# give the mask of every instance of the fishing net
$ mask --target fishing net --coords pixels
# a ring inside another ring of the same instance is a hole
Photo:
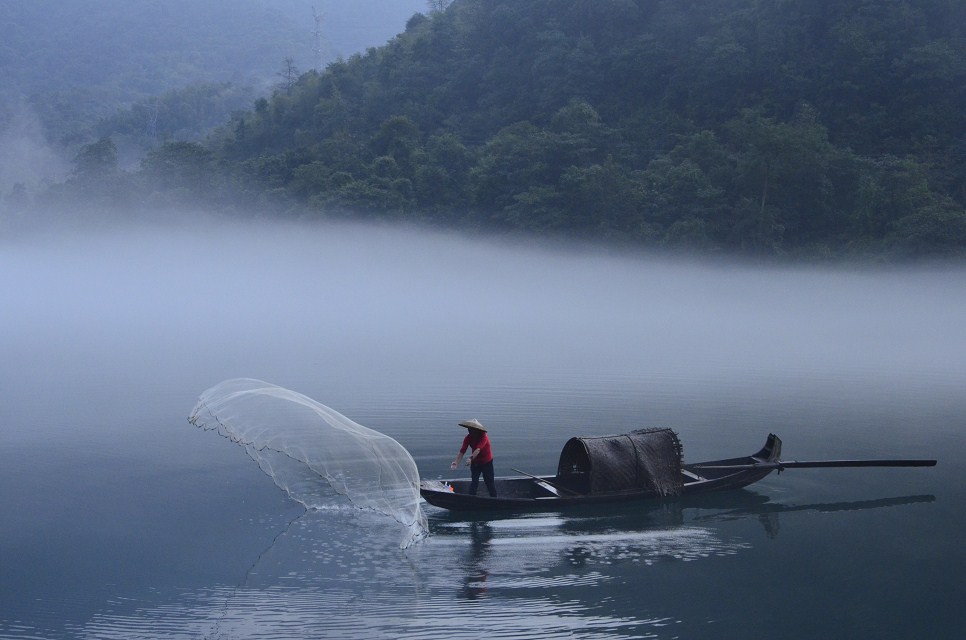
[[[406,449],[392,438],[356,423],[328,407],[296,392],[254,379],[230,379],[203,392],[189,418],[189,422],[206,430],[215,430],[221,435],[242,446],[266,474],[291,497],[311,510],[333,507],[337,496],[344,496],[354,507],[376,511],[391,517],[407,527],[407,535],[402,546],[407,546],[427,534],[427,522],[420,508],[419,479],[416,464]]]
[[[681,474],[682,462],[682,447],[676,434],[671,429],[644,429],[617,436],[587,437],[572,437],[565,445],[560,456],[557,475],[570,486],[581,486],[590,493],[629,491],[648,491],[660,496],[680,495],[683,486]]]

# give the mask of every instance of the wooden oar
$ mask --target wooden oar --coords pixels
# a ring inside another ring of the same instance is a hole
[[[556,484],[549,480],[511,467],[511,470],[531,478],[535,480],[541,486],[559,497],[558,489],[572,495],[578,495],[577,492],[571,490],[565,487]]]
[[[844,467],[921,467],[936,466],[938,460],[920,459],[890,459],[888,460],[840,460],[818,461],[778,461],[747,464],[722,465],[702,464],[695,464],[692,468],[711,469],[775,469],[782,470],[788,468],[821,468]]]

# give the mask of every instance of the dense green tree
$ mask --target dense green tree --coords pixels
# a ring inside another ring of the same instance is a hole
[[[446,216],[465,206],[470,198],[470,172],[476,161],[473,151],[464,145],[458,137],[453,134],[443,134],[430,137],[425,146],[414,171],[413,180],[416,197],[421,206],[437,211],[441,215]]]
[[[156,191],[172,193],[180,190],[183,195],[189,197],[194,201],[210,199],[215,185],[213,161],[213,154],[200,144],[188,142],[177,142],[166,144],[156,150],[149,153],[142,162],[141,174],[147,187]]]
[[[787,242],[801,244],[811,242],[827,234],[838,211],[835,198],[835,177],[831,167],[836,150],[828,141],[825,128],[816,122],[813,111],[807,109],[790,123],[779,123],[753,112],[746,112],[742,118],[731,122],[728,131],[736,147],[736,188],[738,197],[745,202],[735,221],[735,230],[780,227]],[[740,237],[741,244],[747,242],[747,237]]]
[[[73,167],[70,177],[65,184],[56,186],[49,192],[42,195],[41,204],[47,206],[75,208],[90,204],[101,206],[128,204],[132,195],[130,177],[119,169],[117,147],[109,137],[83,146],[73,158]]]
[[[966,214],[961,207],[947,199],[924,206],[911,215],[901,218],[891,225],[891,231],[887,238],[891,251],[902,257],[956,256],[960,257],[966,255]]]
[[[98,141],[83,146],[73,159],[74,166],[72,176],[78,181],[91,181],[112,176],[118,172],[118,155],[116,146],[110,138],[103,138]]]
[[[420,134],[416,125],[407,116],[394,116],[382,123],[379,129],[369,142],[375,156],[385,156],[392,159],[399,169],[407,175],[411,175],[414,163],[421,147]]]

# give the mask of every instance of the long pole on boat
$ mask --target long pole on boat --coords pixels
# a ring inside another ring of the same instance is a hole
[[[511,468],[511,470],[535,480],[536,481],[544,483],[554,488],[568,493],[572,495],[577,495],[577,492],[571,490],[545,478],[519,470],[515,468]]]
[[[886,459],[884,460],[839,460],[817,461],[775,461],[745,464],[722,465],[718,464],[695,464],[692,468],[709,469],[776,469],[780,471],[787,468],[824,468],[847,467],[927,467],[936,466],[938,460],[930,459]]]

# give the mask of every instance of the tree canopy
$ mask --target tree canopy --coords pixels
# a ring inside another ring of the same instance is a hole
[[[966,5],[958,0],[817,0],[805,3],[768,0],[457,0],[409,21],[406,30],[384,46],[331,64],[324,73],[309,72],[235,117],[206,143],[206,164],[245,199],[267,199],[314,213],[431,221],[452,225],[612,239],[645,245],[760,255],[848,255],[907,256],[961,254],[966,250],[966,118]],[[144,162],[143,173],[156,175],[156,162]],[[194,152],[183,161],[199,162]]]

